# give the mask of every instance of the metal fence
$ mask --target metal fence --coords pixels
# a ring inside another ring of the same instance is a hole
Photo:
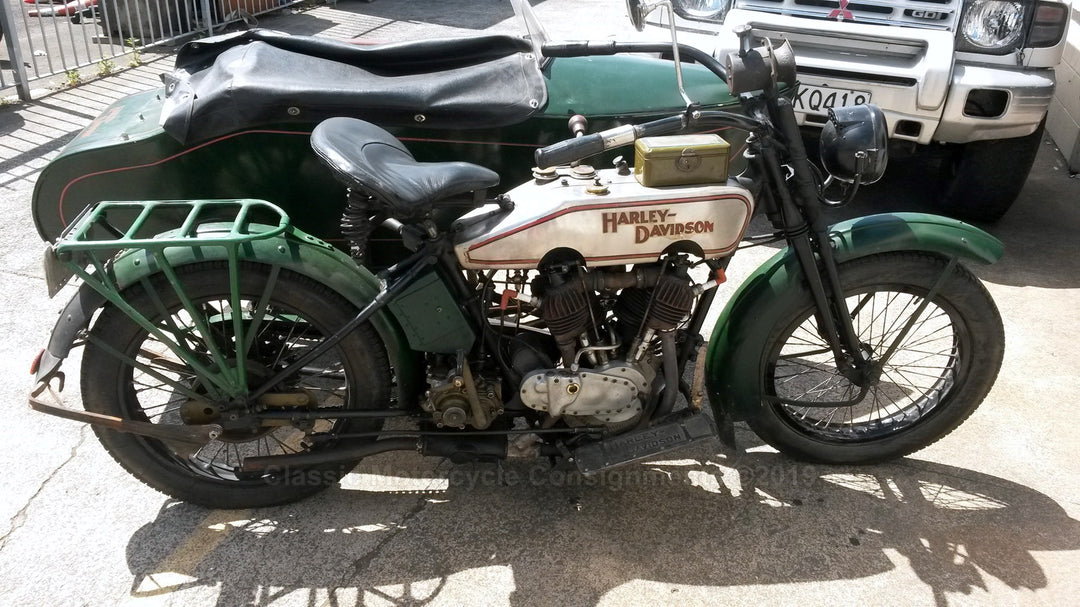
[[[0,90],[15,88],[20,98],[29,101],[31,81],[67,73],[73,81],[78,78],[73,70],[96,65],[99,73],[104,74],[123,66],[114,60],[123,55],[169,45],[193,36],[212,33],[224,25],[294,4],[297,0],[0,0]]]

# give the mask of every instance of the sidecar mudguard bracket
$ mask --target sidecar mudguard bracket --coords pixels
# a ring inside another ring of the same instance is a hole
[[[799,264],[791,248],[785,248],[763,264],[742,283],[719,316],[708,345],[705,367],[706,386],[717,423],[722,427],[731,420],[742,419],[745,412],[761,403],[760,369],[763,346],[773,328],[770,323],[775,308],[806,289]],[[901,251],[920,251],[990,264],[1001,258],[1004,248],[1000,241],[983,230],[957,220],[924,213],[890,213],[867,216],[837,223],[829,230],[836,260],[840,263],[876,254]]]
[[[305,276],[330,287],[359,308],[371,302],[380,289],[379,281],[366,269],[354,263],[348,256],[322,241],[290,226],[280,235],[246,243],[238,249],[239,260],[274,265]],[[88,327],[96,310],[106,303],[106,299],[85,281],[62,312],[38,365],[35,379],[38,383],[52,376],[59,368],[83,330]],[[388,309],[375,312],[370,321],[385,345],[397,377],[399,406],[409,406],[416,402],[423,379],[419,364],[399,324]],[[109,267],[117,289],[121,290],[160,271],[153,255],[145,250],[133,249],[121,254]],[[195,263],[228,259],[226,249],[218,246],[177,247],[165,249],[166,260],[173,268]],[[200,233],[229,232],[230,224],[204,225]]]

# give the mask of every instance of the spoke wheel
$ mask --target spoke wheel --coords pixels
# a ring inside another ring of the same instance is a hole
[[[265,506],[299,499],[333,484],[357,462],[288,470],[282,473],[253,475],[239,472],[245,457],[303,453],[314,448],[306,438],[311,433],[375,431],[381,426],[377,421],[322,420],[274,425],[258,424],[244,407],[223,394],[221,376],[236,375],[242,365],[246,387],[253,389],[319,344],[356,312],[344,299],[316,282],[287,271],[274,272],[264,265],[240,265],[240,308],[230,300],[228,269],[222,264],[208,263],[182,267],[178,275],[192,306],[188,308],[161,274],[124,292],[125,299],[155,324],[175,344],[172,348],[113,307],[104,310],[90,332],[82,370],[84,403],[87,410],[163,425],[216,424],[227,426],[221,435],[188,457],[155,439],[94,428],[103,445],[122,466],[148,485],[185,501],[222,508]],[[384,408],[388,399],[390,376],[384,350],[373,330],[366,324],[294,375],[273,388],[264,399],[271,407],[293,402],[307,409]],[[329,443],[318,447],[330,450],[337,445]],[[237,340],[237,325],[244,339]],[[250,425],[236,424],[250,418]]]
[[[747,420],[759,435],[782,452],[804,459],[837,463],[860,463],[877,461],[910,453],[948,434],[974,411],[991,387],[1001,363],[1004,345],[1002,323],[992,300],[977,279],[959,265],[931,301],[925,301],[934,282],[946,268],[945,259],[913,253],[893,253],[864,258],[841,265],[840,274],[853,324],[863,352],[872,362],[870,381],[856,382],[840,373],[827,342],[821,335],[813,306],[801,297],[778,318],[765,350],[762,371],[763,403]]]

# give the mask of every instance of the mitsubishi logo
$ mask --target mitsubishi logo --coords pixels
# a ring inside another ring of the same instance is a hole
[[[839,8],[830,12],[827,18],[830,19],[835,19],[840,22],[849,20],[854,22],[854,17],[851,11],[847,10],[849,0],[839,0]]]

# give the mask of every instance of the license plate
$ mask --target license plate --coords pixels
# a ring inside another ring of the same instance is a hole
[[[871,92],[826,86],[808,85],[800,85],[796,95],[793,99],[793,107],[795,111],[811,114],[823,115],[827,114],[828,109],[869,103],[871,99]]]
[[[49,296],[51,298],[55,296],[67,283],[75,274],[67,265],[60,261],[52,245],[50,244],[46,246],[44,257],[44,269]]]

